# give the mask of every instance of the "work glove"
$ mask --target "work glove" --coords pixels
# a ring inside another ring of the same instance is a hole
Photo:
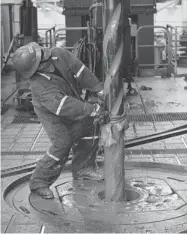
[[[104,103],[104,94],[95,93],[91,93],[90,97],[88,101],[88,102],[93,104],[96,103],[100,104],[100,105]]]
[[[96,117],[100,116],[103,111],[104,111],[104,107],[98,104],[98,103],[94,103],[96,104],[93,104],[94,108],[93,112],[90,114],[90,116],[95,117]]]
[[[101,91],[97,93],[97,96],[99,100],[99,102],[103,103],[104,101],[104,91],[102,89]]]
[[[109,112],[104,109],[104,107],[96,103],[95,105],[94,103],[94,110],[91,114],[92,117],[94,117],[94,124],[103,124],[109,121]]]

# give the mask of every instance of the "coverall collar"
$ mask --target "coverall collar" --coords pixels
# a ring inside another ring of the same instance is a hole
[[[54,72],[55,70],[55,68],[53,64],[51,59],[47,60],[46,62],[40,63],[40,65],[38,69],[39,72]]]
[[[41,63],[47,61],[51,58],[52,54],[50,49],[42,47],[41,48],[42,54],[42,58]]]

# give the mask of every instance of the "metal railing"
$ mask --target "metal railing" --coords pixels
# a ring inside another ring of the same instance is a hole
[[[52,47],[56,46],[57,38],[59,35],[63,35],[65,39],[66,31],[75,31],[79,30],[83,31],[87,31],[87,36],[88,52],[89,67],[91,71],[93,71],[95,66],[95,62],[93,61],[92,60],[93,55],[92,57],[91,51],[94,45],[93,44],[91,40],[91,31],[95,30],[94,29],[90,24],[91,23],[87,22],[87,27],[68,27],[60,28],[56,30],[55,27],[53,27],[47,30],[43,28],[39,29],[38,31],[46,30],[45,31],[45,42],[41,42],[40,44],[46,47]],[[63,48],[70,50],[74,49],[74,45],[66,47]],[[62,33],[59,33],[60,32]]]
[[[38,31],[45,31],[45,42],[41,42],[39,43],[46,47],[52,47],[56,46],[57,39],[58,35],[62,35],[65,39],[66,33],[66,31],[83,30],[87,30],[87,32],[90,32],[91,28],[89,25],[86,27],[68,27],[60,28],[56,30],[55,26],[49,29],[41,28],[38,29]],[[70,47],[65,47],[65,48],[70,50],[74,48],[73,46],[68,46]],[[63,33],[58,33],[61,32]]]
[[[172,65],[171,66],[172,58],[171,39],[171,36],[169,30],[168,31],[167,27],[161,26],[145,25],[147,26],[143,26],[139,28],[138,28],[136,36],[136,60],[139,61],[139,48],[165,48],[166,50],[166,54],[167,54],[166,58],[167,62],[165,63],[158,63],[158,64],[155,62],[151,64],[142,63],[138,63],[138,70],[141,66],[141,68],[146,67],[154,67],[154,69],[159,66],[166,67],[168,70],[169,71]],[[161,29],[164,31],[166,39],[166,44],[164,45],[157,45],[153,44],[147,45],[140,45],[139,42],[139,37],[140,31],[142,31],[144,29],[150,29],[148,28],[153,29]]]
[[[54,47],[56,45],[55,34],[55,26],[51,28],[47,30],[46,29],[45,36],[45,41],[46,47],[50,46],[48,47]]]
[[[147,25],[148,26],[144,26],[140,27],[137,31],[136,40],[136,56],[137,62],[139,59],[139,48],[165,48],[166,56],[166,63],[159,63],[154,62],[154,64],[138,64],[138,68],[147,67],[153,67],[155,68],[160,66],[162,67],[166,67],[168,70],[168,74],[172,73],[177,76],[177,70],[178,64],[180,60],[185,59],[187,60],[187,26],[175,26],[168,25],[165,27],[161,26],[157,26]],[[157,28],[162,29],[163,39],[164,37],[166,41],[165,45],[140,45],[139,42],[139,37],[140,31],[147,28],[153,28],[153,29]]]
[[[169,32],[167,28],[162,26],[158,26],[146,25],[141,27],[137,30],[136,41],[136,59],[139,59],[139,48],[153,48],[166,47],[168,55],[168,63],[162,64],[154,64],[156,63],[150,64],[138,64],[138,66],[143,67],[151,67],[162,66],[166,66],[166,67],[170,65],[172,59],[171,48],[171,38]],[[144,29],[146,29],[147,28],[160,28],[165,30],[165,35],[166,33],[168,43],[165,45],[153,45],[155,44],[149,45],[139,45],[139,32]]]
[[[180,60],[181,59],[187,59],[187,26],[178,26],[174,27],[170,25],[167,25],[168,29],[170,30],[172,43],[171,42],[172,46],[173,57],[172,59],[174,63],[175,76],[176,74],[177,76],[177,71],[178,63]],[[182,34],[181,31],[183,30],[186,34],[184,38],[182,38]],[[185,55],[181,55],[182,52]]]
[[[66,35],[66,31],[74,31],[81,30],[86,31],[87,30],[88,32],[89,28],[87,27],[63,27],[65,28],[60,28],[55,31],[55,38],[59,33],[61,31],[65,31],[65,35]],[[75,47],[72,46],[68,46],[70,47],[65,47],[66,49],[71,50]]]
[[[175,27],[168,25],[165,27],[161,26],[157,26],[147,25],[148,26],[144,26],[140,27],[137,31],[136,40],[136,59],[139,60],[139,49],[142,48],[165,48],[166,56],[166,63],[162,63],[160,62],[159,64],[155,62],[151,64],[138,64],[138,68],[149,67],[153,67],[155,68],[160,66],[165,67],[169,70],[171,71],[171,67],[174,74],[174,75],[178,75],[177,74],[178,59],[187,58],[187,43],[187,39],[181,39],[181,37],[179,31],[183,30],[181,29],[187,30],[187,27],[183,26],[179,26]],[[82,30],[87,31],[88,39],[88,44],[90,48],[90,51],[88,56],[89,58],[90,69],[92,70],[91,54],[91,45],[92,47],[91,39],[90,34],[91,36],[91,30],[93,30],[92,26],[91,26],[88,22],[87,27],[66,27],[55,30],[55,26],[47,30],[45,28],[45,42],[43,44],[47,47],[51,47],[56,46],[57,37],[59,34],[59,32],[64,32],[60,34],[64,35],[65,39],[66,31]],[[151,28],[153,29],[158,28],[163,30],[164,37],[166,38],[166,44],[164,45],[140,45],[139,42],[139,35],[141,30]],[[75,47],[73,46],[68,46],[70,47],[65,47],[66,49],[71,50]],[[186,52],[186,54],[184,55],[180,55],[180,51]],[[185,46],[180,44],[182,43],[186,43],[186,45]],[[44,30],[44,29],[38,29],[40,30]]]
[[[91,39],[91,30],[93,29],[88,21],[87,26],[88,27],[69,27],[59,28],[59,29],[55,31],[55,36],[58,35],[59,32],[62,31],[76,31],[78,30],[87,31],[88,41],[88,48],[89,46],[88,55],[89,63],[89,67],[91,71],[93,70],[92,66],[92,62],[91,47],[92,46]],[[65,47],[65,48],[70,50],[75,48],[74,47],[74,46],[70,47]]]
[[[176,26],[175,29],[176,30],[175,33],[176,48],[177,52],[178,59],[181,59],[179,58],[183,59],[183,58],[187,59],[187,26]],[[182,37],[182,34],[179,33],[179,29],[186,33],[186,35],[183,39]],[[179,51],[183,52],[186,55],[180,55],[180,52]]]

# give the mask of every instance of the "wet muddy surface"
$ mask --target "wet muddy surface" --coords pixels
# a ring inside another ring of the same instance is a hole
[[[136,83],[140,89],[143,85],[144,86],[152,88],[152,90],[139,90],[147,113],[166,112],[185,112],[187,109],[187,102],[186,95],[187,97],[187,92],[184,88],[187,84],[187,83],[184,78],[185,77],[175,78],[173,77],[171,78],[170,78],[148,77],[150,78],[137,78],[135,79]],[[130,113],[133,114],[141,113],[145,113],[141,100],[138,94],[133,96],[128,96],[127,100],[129,103],[131,108]],[[134,84],[132,85],[137,91],[137,86]]]
[[[181,223],[185,221],[187,216],[187,195],[185,192],[185,188],[187,181],[187,176],[186,172],[180,173],[180,166],[172,172],[170,167],[161,169],[159,164],[157,169],[149,167],[149,162],[147,167],[137,168],[137,162],[126,166],[128,170],[125,170],[126,181],[124,181],[125,185],[126,200],[118,202],[109,202],[105,200],[105,185],[103,180],[99,182],[86,180],[82,181],[72,180],[71,173],[65,171],[55,183],[52,189],[55,195],[55,199],[47,200],[41,198],[34,194],[30,194],[27,181],[29,177],[18,180],[5,191],[4,196],[5,202],[17,212],[29,217],[40,220],[40,222],[46,222],[53,226],[61,226],[61,228],[68,227],[69,231],[86,232],[133,232],[143,232],[149,227],[150,232],[164,232],[166,228],[171,232],[176,230],[176,224],[180,218]]]

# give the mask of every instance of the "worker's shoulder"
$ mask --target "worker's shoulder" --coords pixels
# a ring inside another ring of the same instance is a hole
[[[32,84],[37,87],[38,86],[39,88],[40,85],[44,85],[44,84],[49,82],[49,80],[45,77],[46,76],[41,74],[37,72],[29,79],[30,84]]]
[[[55,55],[59,54],[60,55],[64,55],[68,53],[68,52],[65,48],[59,47],[55,47],[51,49],[52,55],[55,54]]]

